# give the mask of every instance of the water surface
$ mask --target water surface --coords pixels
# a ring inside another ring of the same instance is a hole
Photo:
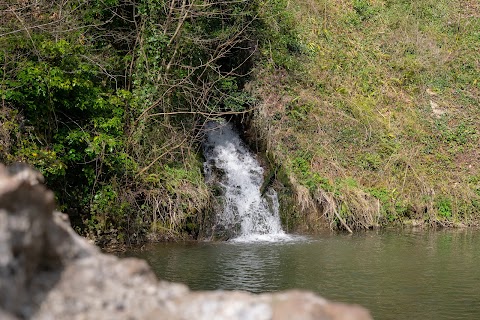
[[[142,251],[130,251],[128,255],[146,259],[161,279],[185,283],[195,290],[244,290],[260,293],[296,288],[312,290],[329,299],[360,304],[368,308],[376,319],[480,319],[480,232],[471,230],[441,231],[400,232],[396,231],[369,232],[351,235],[338,235],[328,234],[310,238],[299,238],[295,241],[269,242],[236,242],[162,243],[151,246]]]

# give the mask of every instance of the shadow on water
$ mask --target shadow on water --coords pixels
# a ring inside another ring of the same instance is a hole
[[[257,293],[297,288],[312,290],[329,299],[360,304],[369,308],[376,319],[476,319],[480,314],[480,252],[480,232],[471,230],[448,230],[444,231],[401,232],[395,231],[370,232],[351,235],[323,235],[305,240],[276,243],[269,242],[241,243],[217,242],[189,243],[161,243],[143,251],[130,251],[128,255],[146,259],[161,279],[185,283],[195,290],[245,290]]]

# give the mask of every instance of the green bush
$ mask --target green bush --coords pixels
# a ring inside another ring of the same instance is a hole
[[[435,198],[435,207],[437,211],[439,216],[443,218],[450,219],[452,216],[452,203],[450,198],[442,196]]]

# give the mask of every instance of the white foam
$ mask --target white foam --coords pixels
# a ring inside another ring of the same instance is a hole
[[[279,233],[275,234],[256,234],[242,235],[238,237],[229,240],[229,242],[236,243],[250,243],[254,242],[259,243],[280,243],[291,242],[304,241],[307,239],[304,237],[295,235],[291,235],[284,233]]]
[[[206,160],[204,167],[207,181],[218,180],[223,193],[223,210],[217,214],[217,224],[229,229],[240,228],[234,241],[243,242],[261,241],[265,242],[284,241],[290,237],[282,231],[279,215],[279,204],[276,192],[270,187],[263,197],[260,192],[263,181],[263,169],[245,145],[229,123],[212,123],[207,124],[207,138],[204,144],[204,153]],[[218,177],[217,172],[222,172]]]

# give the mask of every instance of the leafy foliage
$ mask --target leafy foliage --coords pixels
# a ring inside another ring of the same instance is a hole
[[[60,209],[67,211],[78,229],[98,240],[111,239],[120,242],[139,242],[151,231],[162,236],[196,235],[202,214],[208,209],[209,194],[201,176],[201,159],[197,156],[200,127],[209,119],[231,113],[242,113],[251,108],[257,100],[243,89],[254,65],[253,58],[263,36],[274,37],[265,28],[263,8],[269,7],[269,2],[254,0],[230,1],[96,0],[58,2],[27,0],[17,4],[7,4],[0,9],[3,18],[0,28],[0,59],[3,63],[0,73],[0,92],[3,108],[0,114],[1,159],[6,162],[23,161],[32,164],[44,174],[48,184],[55,192]],[[281,13],[283,2],[273,1]]]

